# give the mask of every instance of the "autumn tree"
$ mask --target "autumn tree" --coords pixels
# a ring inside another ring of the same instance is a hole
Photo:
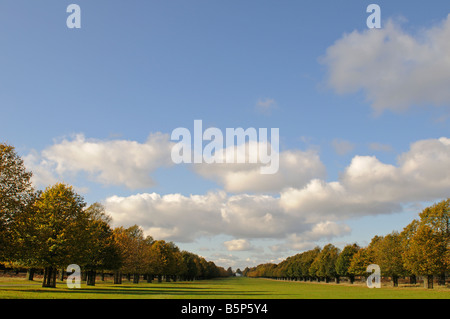
[[[403,248],[402,255],[402,259],[403,265],[408,274],[410,278],[410,283],[412,284],[416,284],[417,276],[412,270],[409,264],[408,257],[408,253],[411,248],[411,240],[414,236],[419,225],[419,221],[415,219],[411,222],[411,223],[406,226],[400,234],[401,238],[401,244]]]
[[[150,245],[154,240],[150,237],[144,237],[143,230],[138,225],[134,225],[128,228],[119,227],[114,229],[114,241],[117,248],[122,259],[122,267],[115,272],[115,283],[120,285],[122,274],[127,274],[130,280],[133,275],[133,283],[139,283],[140,275],[148,273],[148,264],[150,259],[149,254]]]
[[[88,216],[84,210],[85,204],[83,198],[74,191],[72,187],[61,183],[49,187],[37,198],[29,215],[19,221],[25,230],[21,239],[24,250],[21,254],[21,261],[31,267],[44,268],[44,274],[43,287],[56,287],[56,273],[58,268],[63,268],[70,264],[83,264],[84,243],[88,221]]]
[[[355,253],[352,258],[348,269],[348,273],[353,276],[357,276],[366,277],[367,275],[367,268],[369,265],[374,263],[374,257],[370,249],[366,247],[362,248]]]
[[[426,288],[433,288],[433,275],[440,274],[446,270],[445,255],[447,248],[442,234],[434,232],[430,226],[421,223],[418,227],[414,235],[410,240],[409,249],[405,251],[403,256],[405,263],[405,265],[413,274],[425,276],[424,284]]]
[[[406,227],[402,233],[404,239],[405,247],[403,254],[404,267],[414,274],[424,276],[424,286],[432,289],[434,276],[438,275],[440,284],[445,284],[445,274],[449,267],[450,223],[450,199],[447,199],[426,208],[419,214],[420,220],[416,220]]]
[[[326,244],[320,252],[316,257],[310,268],[310,274],[314,273],[318,277],[324,277],[326,282],[329,282],[329,279],[336,276],[336,271],[335,264],[339,254],[339,249],[331,244]]]
[[[117,246],[114,241],[112,228],[110,226],[111,218],[106,212],[104,206],[99,203],[95,203],[86,208],[86,212],[88,216],[88,223],[85,231],[86,235],[83,241],[85,245],[82,256],[84,257],[83,265],[87,274],[87,285],[95,285],[95,279],[98,270],[116,270],[120,268],[122,260]]]
[[[186,251],[182,251],[181,253],[183,262],[185,266],[183,272],[181,272],[181,276],[186,280],[192,281],[193,280],[198,276],[199,272],[197,268],[197,265],[195,261],[199,257],[193,253]]]
[[[336,275],[344,277],[348,277],[351,283],[355,282],[354,281],[354,275],[350,273],[349,274],[349,269],[351,261],[354,255],[359,251],[360,247],[355,243],[354,244],[348,245],[344,247],[342,251],[337,258],[335,268],[336,266]]]
[[[164,240],[157,240],[152,243],[151,249],[151,262],[150,266],[152,270],[153,274],[157,276],[159,282],[161,282],[163,275],[165,275],[169,266],[170,252],[170,248]]]
[[[25,211],[32,201],[34,192],[31,182],[32,173],[27,171],[21,158],[16,152],[14,147],[0,143],[0,261],[10,260],[15,258],[13,256],[18,249],[14,245],[16,242],[14,225],[17,215]]]
[[[421,223],[429,226],[436,235],[442,241],[441,245],[446,248],[442,248],[441,262],[439,267],[441,272],[435,274],[439,277],[439,285],[445,285],[445,274],[450,267],[448,260],[450,245],[450,198],[447,199],[442,201],[424,209],[420,215]]]
[[[314,278],[315,274],[315,271],[310,271],[311,266],[317,256],[320,252],[321,251],[320,247],[315,247],[314,249],[306,251],[307,252],[302,253],[300,271],[301,269],[302,276],[305,276],[305,280]]]
[[[403,254],[402,238],[398,232],[393,232],[387,235],[380,239],[380,240],[374,248],[374,255],[375,263],[378,264],[381,270],[381,275],[384,276],[391,277],[393,287],[398,287],[398,278],[405,275],[406,271],[403,266],[402,254]]]

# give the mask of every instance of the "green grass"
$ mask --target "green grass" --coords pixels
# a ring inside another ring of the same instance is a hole
[[[80,289],[69,289],[64,282],[58,282],[57,288],[42,288],[40,279],[31,282],[24,279],[0,278],[0,298],[39,299],[139,299],[147,298],[158,299],[200,299],[204,298],[211,299],[217,298],[222,299],[268,299],[272,298],[283,299],[396,299],[450,299],[450,287],[440,287],[430,290],[419,287],[383,287],[379,289],[370,289],[360,284],[337,284],[289,282],[263,279],[243,278],[229,278],[191,282],[159,283],[149,283],[143,282],[136,284],[125,282],[121,285],[115,285],[110,281],[98,281],[94,287],[83,284]]]

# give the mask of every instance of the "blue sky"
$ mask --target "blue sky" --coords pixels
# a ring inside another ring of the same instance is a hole
[[[56,180],[74,184],[89,204],[98,201],[106,204],[118,224],[142,223],[145,230],[155,237],[174,241],[182,248],[196,252],[224,266],[245,267],[272,260],[276,261],[317,244],[332,242],[339,246],[356,241],[364,246],[375,235],[403,229],[424,206],[448,196],[450,98],[445,90],[450,84],[450,69],[445,59],[450,53],[445,40],[450,4],[446,1],[380,1],[382,25],[381,30],[368,30],[366,7],[375,1],[91,1],[44,1],[1,0],[0,5],[0,100],[1,115],[0,139],[15,146],[35,175],[37,187],[44,188]],[[280,128],[280,152],[296,152],[294,157],[311,167],[280,167],[282,175],[272,188],[261,190],[256,186],[269,184],[236,179],[243,191],[227,183],[234,173],[215,167],[196,168],[189,165],[176,166],[167,161],[168,136],[177,126],[192,129],[195,119],[202,119],[204,127],[233,128]],[[71,2],[81,6],[81,29],[68,29],[66,8]],[[159,196],[179,194],[184,198],[161,201],[135,196],[153,193]],[[208,220],[209,213],[215,217],[196,228],[195,220]],[[422,178],[434,179],[442,178],[429,187]],[[201,197],[211,193],[224,195],[214,199]],[[151,177],[139,183],[129,182],[143,176]],[[148,137],[158,133],[163,134],[162,141]],[[165,205],[174,209],[173,214],[165,215]],[[259,218],[267,218],[259,227],[254,226]],[[261,215],[261,208],[276,207]],[[377,42],[377,35],[385,36],[385,41]],[[247,201],[232,201],[247,195]],[[225,207],[220,213],[213,205]],[[389,185],[402,192],[389,191]],[[231,228],[239,222],[242,229]],[[315,200],[319,209],[311,208]],[[300,182],[289,176],[299,176]]]

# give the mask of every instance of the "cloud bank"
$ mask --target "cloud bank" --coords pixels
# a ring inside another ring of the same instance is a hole
[[[397,165],[383,163],[374,156],[355,156],[340,176],[338,181],[329,182],[322,179],[314,178],[302,186],[285,188],[277,194],[241,194],[231,195],[223,191],[212,192],[202,195],[191,195],[171,194],[162,196],[158,194],[139,194],[127,197],[110,197],[105,200],[105,205],[117,224],[130,224],[138,223],[154,236],[179,241],[191,241],[201,236],[228,235],[240,240],[248,240],[256,238],[290,238],[293,244],[298,245],[300,241],[305,242],[349,234],[350,230],[343,221],[364,216],[401,212],[403,204],[440,199],[448,196],[450,190],[450,139],[444,137],[439,139],[420,140],[412,144],[409,151],[402,154],[398,157]],[[236,247],[237,242],[232,242],[228,246]]]
[[[355,155],[336,181],[326,181],[326,170],[317,153],[313,151],[287,150],[280,153],[280,171],[273,175],[261,175],[257,165],[237,164],[196,164],[194,170],[200,178],[213,179],[225,189],[195,195],[140,193],[129,196],[110,196],[103,201],[115,225],[129,226],[139,224],[153,237],[180,242],[191,242],[203,236],[227,235],[234,239],[223,244],[231,251],[251,249],[250,240],[259,238],[284,239],[292,247],[301,247],[322,239],[341,236],[352,231],[344,222],[348,219],[371,215],[388,214],[402,211],[402,205],[445,198],[450,195],[450,138],[443,137],[438,139],[419,140],[411,144],[408,151],[399,155],[395,165],[381,162],[376,156]],[[36,165],[35,178],[49,182],[55,180],[57,176],[84,173],[98,183],[106,185],[122,185],[129,188],[150,187],[155,183],[151,177],[152,172],[161,167],[170,165],[170,151],[172,145],[167,134],[151,134],[145,143],[122,140],[103,141],[87,139],[81,134],[70,140],[65,139],[47,148],[40,153],[32,152],[26,157],[26,162]]]

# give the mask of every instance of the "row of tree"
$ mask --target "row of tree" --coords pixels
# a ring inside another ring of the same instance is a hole
[[[43,269],[43,287],[55,287],[58,270],[65,270],[69,264],[78,264],[83,271],[88,285],[95,285],[96,273],[107,271],[114,274],[114,283],[121,284],[123,275],[131,276],[136,284],[143,275],[148,282],[157,277],[160,282],[163,276],[168,280],[180,278],[186,280],[217,277],[229,275],[227,271],[202,257],[187,251],[182,251],[172,242],[156,240],[149,236],[144,236],[143,229],[136,225],[128,228],[119,227],[112,228],[110,218],[101,204],[97,203],[87,206],[83,198],[74,191],[73,187],[58,183],[42,191],[35,191],[31,183],[32,173],[26,170],[23,161],[16,153],[14,147],[0,143],[0,263],[16,267],[28,268],[31,277],[34,270]]]
[[[243,275],[250,277],[263,277],[302,280],[322,280],[329,282],[333,278],[338,284],[341,277],[346,277],[353,283],[355,276],[366,277],[370,275],[367,271],[367,267],[371,264],[376,264],[380,266],[382,276],[390,277],[393,286],[398,286],[398,277],[409,277],[411,283],[415,283],[418,276],[423,276],[425,288],[433,288],[433,276],[439,277],[439,284],[445,284],[446,273],[450,271],[450,198],[426,208],[419,214],[420,220],[414,220],[399,233],[395,231],[385,236],[374,236],[367,247],[360,247],[356,244],[347,245],[342,250],[329,243],[322,248],[318,247],[290,257],[278,264],[271,263],[261,264],[255,267],[245,269]]]

